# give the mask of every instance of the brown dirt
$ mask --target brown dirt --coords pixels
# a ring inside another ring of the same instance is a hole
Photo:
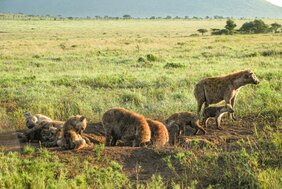
[[[174,174],[170,171],[162,160],[163,156],[172,154],[174,150],[179,147],[173,146],[168,146],[161,149],[151,148],[153,147],[143,148],[128,147],[122,146],[118,146],[116,147],[105,147],[103,153],[103,157],[114,160],[122,165],[124,173],[132,180],[136,180],[137,176],[140,182],[147,180],[155,173],[159,173],[166,178],[171,178]],[[271,125],[275,125],[275,123],[270,124],[263,122],[257,122],[255,123],[251,120],[245,120],[235,121],[223,120],[222,125],[223,130],[217,130],[215,126],[215,122],[209,122],[206,136],[199,132],[198,136],[188,136],[195,131],[187,129],[186,132],[187,136],[180,137],[178,146],[179,146],[190,151],[196,140],[198,145],[196,149],[200,150],[206,146],[213,146],[230,150],[236,149],[236,141],[243,139],[247,139],[251,141],[255,141],[256,137],[254,133],[254,125],[259,127],[266,124]],[[2,145],[6,151],[20,151],[26,143],[24,144],[20,144],[17,138],[17,132],[6,132],[4,133],[0,133],[0,148]],[[101,123],[90,123],[85,131],[85,135],[95,144],[103,143],[105,140],[103,128]],[[65,157],[66,158],[75,155],[82,159],[89,157],[93,157],[97,154],[93,148],[78,150],[80,151],[63,151],[58,148],[52,148],[51,151],[61,157]],[[31,143],[32,146],[39,147],[38,143]]]

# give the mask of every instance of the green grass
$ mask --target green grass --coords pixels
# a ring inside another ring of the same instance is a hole
[[[45,114],[57,119],[64,120],[74,114],[82,114],[92,121],[100,120],[102,113],[113,107],[120,106],[128,108],[154,118],[163,118],[176,111],[195,111],[196,103],[193,94],[193,89],[196,82],[203,77],[224,74],[243,69],[252,69],[262,81],[259,86],[247,86],[242,89],[238,98],[236,111],[241,116],[251,114],[275,119],[281,115],[281,78],[282,74],[281,57],[282,48],[281,44],[282,38],[280,34],[188,37],[200,27],[207,28],[223,27],[226,20],[83,20],[75,21],[66,20],[60,21],[40,20],[1,20],[1,25],[0,72],[1,76],[0,83],[1,115],[6,122],[11,122],[14,128],[23,128],[23,112],[28,111]],[[237,25],[242,24],[244,20],[237,20]],[[266,20],[267,24],[274,20]]]

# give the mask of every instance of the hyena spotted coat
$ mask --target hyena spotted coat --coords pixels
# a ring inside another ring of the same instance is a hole
[[[164,122],[168,128],[168,129],[173,125],[178,125],[179,127],[179,133],[178,135],[184,134],[185,133],[185,129],[188,125],[189,126],[195,129],[194,135],[196,135],[200,129],[204,135],[206,132],[204,128],[200,125],[200,121],[197,115],[191,112],[178,112],[180,113],[175,113],[165,120]]]
[[[168,130],[169,134],[169,143],[173,145],[177,143],[178,139],[179,136],[185,134],[185,129],[188,125],[189,126],[195,129],[194,135],[196,135],[200,129],[204,135],[206,132],[204,128],[200,125],[200,121],[197,115],[191,112],[178,112],[180,113],[175,113],[165,120],[164,123],[166,126]]]
[[[163,146],[167,144],[169,140],[169,136],[168,131],[165,125],[162,123],[158,121],[150,119],[147,119],[147,124],[148,122],[151,132],[151,143],[156,146]]]
[[[125,145],[134,146],[142,146],[147,144],[150,143],[151,136],[151,132],[148,124],[145,117],[141,115],[123,108],[113,108],[104,113],[102,119],[103,126],[105,130],[106,134],[106,145],[108,145],[115,146],[117,141],[117,140],[121,139],[123,141]]]
[[[229,104],[224,105],[226,106],[221,106],[213,107],[211,106],[204,109],[203,114],[202,125],[205,127],[207,127],[207,123],[210,118],[215,118],[216,120],[216,124],[218,129],[221,129],[220,124],[221,124],[221,120],[222,116],[226,113],[234,113],[234,111],[231,105]]]
[[[71,117],[67,120],[63,126],[63,136],[59,144],[63,149],[67,149],[67,150],[71,149],[75,149],[77,150],[89,146],[86,141],[86,140],[82,138],[81,134],[83,130],[85,130],[87,126],[87,122],[85,117],[80,115],[76,115],[76,116]]]
[[[237,96],[239,91],[241,87],[246,85],[249,84],[259,84],[260,81],[259,81],[254,73],[249,70],[243,70],[245,71],[240,71],[226,75],[223,76],[209,77],[202,80],[197,83],[194,90],[194,94],[198,104],[198,107],[197,112],[199,116],[203,104],[207,107],[211,104],[215,104],[220,102],[224,100],[226,104],[230,104],[234,108],[236,96]],[[230,116],[233,120],[235,120],[234,113],[230,114]]]
[[[29,112],[26,112],[24,115],[26,123],[26,127],[29,129],[33,128],[35,125],[41,123],[43,121],[50,121],[48,122],[52,121],[52,119],[46,116],[41,114],[37,114],[33,115]]]

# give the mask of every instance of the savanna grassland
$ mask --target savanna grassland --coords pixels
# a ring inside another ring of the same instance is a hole
[[[25,147],[21,153],[3,151],[0,155],[0,188],[140,188],[282,188],[282,117],[282,33],[218,36],[204,35],[194,36],[198,28],[223,28],[226,20],[105,20],[24,20],[2,19],[0,23],[0,133],[25,128],[23,112],[41,113],[58,120],[66,120],[69,116],[79,114],[85,115],[89,122],[99,122],[103,112],[113,107],[121,106],[143,114],[148,117],[162,120],[175,112],[184,111],[196,112],[196,101],[193,94],[194,84],[204,77],[224,74],[250,68],[262,82],[258,85],[249,85],[242,88],[238,97],[235,108],[238,120],[234,122],[224,119],[225,128],[247,129],[250,134],[243,138],[237,137],[236,142],[220,146],[208,145],[203,148],[195,141],[188,148],[172,147],[165,149],[143,149],[135,148],[115,149],[98,145],[92,149],[79,152],[55,152],[40,148]],[[152,161],[150,172],[151,179],[141,179],[137,176],[146,169],[138,165],[140,154],[145,160],[144,154],[148,154],[148,161]],[[282,24],[282,20],[264,20],[269,24],[275,22]],[[247,20],[235,20],[238,28]],[[125,164],[131,157],[137,161],[131,165]],[[216,136],[218,132],[211,125],[210,132]],[[223,141],[228,141],[223,134]],[[153,169],[158,164],[159,168]]]

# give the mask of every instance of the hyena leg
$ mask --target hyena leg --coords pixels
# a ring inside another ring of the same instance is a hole
[[[115,146],[117,142],[118,138],[115,136],[113,136],[111,142],[111,146]]]
[[[206,102],[204,100],[199,100],[198,103],[197,112],[197,114],[200,118],[200,114],[203,104]]]
[[[110,133],[107,133],[106,136],[106,146],[110,146],[111,144],[112,137]]]
[[[220,125],[221,123],[221,119],[223,114],[219,115],[216,119],[216,121],[217,129],[222,130],[222,129]]]
[[[233,109],[235,105],[235,102],[237,94],[231,99],[231,105]],[[235,121],[236,121],[236,117],[235,117],[234,113],[229,113],[229,118]]]
[[[88,146],[85,140],[84,139],[80,139],[75,141],[74,142],[76,151],[77,150],[79,150],[80,149]]]
[[[205,127],[207,127],[208,120],[209,119],[205,117],[202,119],[202,123],[203,127],[207,128]]]
[[[192,121],[193,126],[196,130],[194,134],[195,136],[197,134],[200,129],[203,133],[204,134],[206,134],[206,132],[204,128],[199,124],[199,120],[197,120],[193,123]]]
[[[199,131],[199,129],[197,127],[196,130],[193,134],[194,135],[196,135]]]

